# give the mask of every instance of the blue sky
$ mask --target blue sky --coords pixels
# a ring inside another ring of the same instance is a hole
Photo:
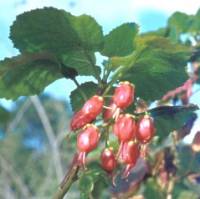
[[[102,25],[104,33],[108,33],[112,29],[117,26],[125,22],[137,22],[140,26],[140,30],[143,31],[153,30],[163,26],[165,26],[167,18],[175,11],[179,10],[185,12],[189,14],[194,14],[200,7],[200,0],[161,0],[163,1],[155,0],[86,0],[0,0],[0,59],[3,59],[5,57],[10,57],[18,53],[16,49],[14,49],[12,43],[9,39],[9,27],[15,19],[16,15],[25,11],[46,6],[52,6],[64,9],[70,12],[75,15],[79,15],[84,13],[92,15],[98,22],[98,23]],[[68,99],[69,94],[71,90],[75,88],[74,84],[69,80],[63,80],[61,79],[52,84],[45,89],[45,93],[48,93],[57,98],[63,98]],[[4,99],[0,99],[0,103],[1,103],[9,109],[12,105],[12,101],[8,101]],[[197,102],[200,97],[200,92],[192,98],[192,102]],[[86,80],[84,76],[78,79],[82,82]]]

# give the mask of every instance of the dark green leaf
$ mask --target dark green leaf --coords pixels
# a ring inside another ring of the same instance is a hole
[[[11,38],[16,48],[18,48],[22,52],[36,52],[47,51],[55,54],[57,58],[61,58],[65,66],[73,68],[81,75],[92,75],[97,76],[100,72],[100,67],[95,66],[96,62],[94,52],[98,51],[102,48],[103,40],[103,35],[101,26],[91,17],[86,15],[74,16],[69,13],[65,11],[50,7],[50,8],[37,9],[29,12],[26,12],[18,16],[11,28],[10,38]]]
[[[55,58],[52,54],[46,53],[35,53],[31,54],[25,54],[21,55],[11,58],[7,58],[0,62],[0,97],[4,97],[8,99],[15,99],[21,96],[33,95],[42,92],[45,87],[57,79],[62,77],[60,71],[59,73],[59,68]]]
[[[199,22],[200,18],[200,9],[199,9],[196,14],[197,15],[193,16],[193,22],[191,26],[189,31],[193,33],[199,34],[200,30],[200,26]]]
[[[182,33],[187,32],[192,22],[192,18],[191,16],[181,12],[175,12],[168,20],[168,24],[169,28],[175,28],[178,33]]]
[[[87,194],[91,193],[94,187],[94,183],[92,177],[88,175],[83,174],[80,178],[79,181],[79,187],[80,191],[86,194]]]
[[[195,111],[199,109],[200,108],[196,105],[190,104],[192,105],[182,106],[159,106],[155,108],[148,110],[148,111],[151,115],[151,116],[155,118],[158,117],[166,116],[170,117],[176,114],[181,113],[186,113]]]
[[[194,153],[191,148],[192,147],[188,146],[182,145],[184,146],[180,146],[177,148],[178,154],[178,174],[183,176],[187,174],[189,173],[187,172],[194,173],[199,173],[200,171],[200,153]]]
[[[166,28],[160,28],[154,31],[146,32],[141,34],[141,36],[159,36],[166,37],[167,35],[168,29]]]
[[[0,128],[3,127],[1,128],[5,128],[10,119],[11,115],[10,112],[0,105]]]
[[[189,191],[182,190],[179,194],[177,198],[178,199],[190,199],[188,198],[193,199],[198,199],[199,198],[197,194],[192,191],[188,190]]]
[[[164,192],[161,191],[161,189],[157,183],[155,179],[151,178],[150,179],[149,178],[145,184],[145,188],[144,193],[145,198],[150,199],[150,198],[154,198],[165,199],[166,197],[164,193]]]
[[[96,94],[98,86],[96,86],[98,85],[92,82],[87,82],[82,84],[81,83],[80,87],[71,92],[70,99],[73,111],[75,112],[79,110],[83,105],[85,103],[86,99],[84,99],[83,94],[84,93],[86,98],[88,99],[94,95]]]
[[[192,115],[193,111],[197,110],[199,108],[196,106],[192,105],[190,106],[174,106],[170,107],[168,106],[164,106],[153,109],[152,109],[149,111],[150,113],[154,118],[155,125],[156,129],[156,135],[158,135],[160,140],[160,141],[167,137],[171,131],[178,130],[184,125],[185,125]]]
[[[152,101],[161,98],[166,92],[175,88],[181,85],[187,78],[187,74],[185,68],[187,61],[189,57],[189,50],[185,47],[181,45],[177,45],[173,44],[167,39],[161,37],[153,36],[147,36],[139,38],[136,42],[137,44],[136,52],[135,50],[131,55],[124,57],[118,57],[112,58],[113,69],[120,66],[121,68],[116,76],[116,79],[124,80],[132,82],[136,87],[136,95],[141,98],[147,101]]]
[[[107,186],[111,184],[111,183],[106,173],[100,166],[97,162],[93,162],[88,165],[88,169],[81,177],[79,185],[80,189],[84,194],[84,196],[89,196],[87,195],[92,194],[95,198],[97,193],[100,199],[103,193],[103,192]],[[88,185],[80,185],[86,183],[84,184],[88,183]]]
[[[45,50],[59,55],[79,48],[80,42],[78,36],[76,32],[73,28],[71,22],[73,16],[69,13],[63,10],[61,10],[54,8],[50,7],[48,8],[38,9],[26,12],[20,15],[18,15],[16,20],[12,26],[11,25],[11,30],[10,37],[13,42],[15,47],[19,49],[22,52],[36,52]]]
[[[185,187],[186,185],[188,190],[189,189],[191,193],[192,191],[193,195],[197,197],[194,197],[195,199],[198,198],[199,199],[197,196],[198,195],[199,197],[200,193],[200,185],[198,181],[197,183],[189,181],[186,177],[186,179],[184,179],[184,182],[183,180]],[[198,173],[194,173],[192,174],[191,175],[195,174],[194,175],[198,174],[196,175],[199,175],[199,173],[197,174]],[[200,165],[195,165],[198,166]]]
[[[96,61],[94,54],[95,53],[89,53],[82,50],[83,51],[80,51],[70,52],[62,56],[62,60],[65,65],[70,67],[74,69],[78,72],[79,75],[91,75],[95,76],[96,72],[99,75],[101,71],[99,67],[95,65]]]
[[[109,57],[116,56],[124,56],[131,53],[132,52],[134,47],[133,44],[134,39],[138,32],[138,26],[134,23],[126,23],[112,30],[109,34],[105,36],[104,43],[104,48],[102,52],[102,54]]]
[[[95,19],[90,16],[86,15],[80,15],[82,16],[74,17],[72,21],[72,25],[75,31],[76,32],[81,43],[82,48],[83,48],[88,51],[98,51],[102,48],[103,42],[103,35],[102,28],[95,20]]]
[[[188,187],[181,183],[176,183],[174,188],[173,191],[173,198],[176,199],[198,199],[198,195],[196,194],[195,193],[195,192],[190,189],[188,189]]]

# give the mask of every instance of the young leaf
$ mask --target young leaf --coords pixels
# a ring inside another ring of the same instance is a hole
[[[107,35],[105,36],[104,41],[104,48],[101,53],[106,56],[110,57],[115,56],[124,56],[131,53],[132,52],[134,48],[133,43],[134,39],[138,32],[138,28],[137,24],[133,23],[125,23],[114,29]]]

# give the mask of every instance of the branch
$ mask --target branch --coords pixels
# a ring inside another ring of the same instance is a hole
[[[78,156],[77,153],[74,157],[69,169],[60,185],[57,192],[53,198],[54,199],[63,199],[63,198],[68,191],[71,186],[76,179],[78,171],[79,171],[79,166],[77,164],[77,160]]]
[[[62,178],[63,174],[63,172],[59,150],[56,137],[55,138],[55,134],[50,122],[47,114],[45,109],[40,100],[39,97],[35,96],[31,96],[30,99],[34,106],[42,123],[44,129],[46,133],[52,152],[52,156],[55,169],[58,182]]]

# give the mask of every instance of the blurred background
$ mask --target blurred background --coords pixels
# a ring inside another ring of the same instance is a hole
[[[2,108],[0,110],[0,199],[44,199],[51,198],[63,176],[69,164],[75,150],[75,146],[74,142],[66,142],[66,136],[69,131],[69,121],[72,114],[69,98],[70,92],[76,87],[71,80],[60,79],[46,88],[40,96],[22,97],[14,101],[4,99],[0,99],[0,104]],[[85,13],[93,16],[102,27],[105,34],[117,26],[125,22],[137,22],[140,26],[140,32],[144,32],[157,29],[166,25],[168,17],[175,11],[181,11],[190,14],[195,14],[200,7],[200,0],[163,0],[162,2],[157,0],[108,0],[34,0],[0,0],[0,59],[7,57],[11,57],[18,54],[17,50],[13,48],[13,44],[9,38],[9,29],[18,14],[32,9],[50,6],[64,9],[75,15],[79,15]],[[195,95],[191,96],[191,103],[200,104],[200,95],[199,88],[194,86]],[[69,192],[68,199],[79,198],[79,193],[76,192],[77,186],[76,183]],[[88,81],[88,77],[77,77],[80,82]],[[196,132],[199,125],[199,119],[191,131]],[[185,140],[188,142],[192,141],[193,134]]]

